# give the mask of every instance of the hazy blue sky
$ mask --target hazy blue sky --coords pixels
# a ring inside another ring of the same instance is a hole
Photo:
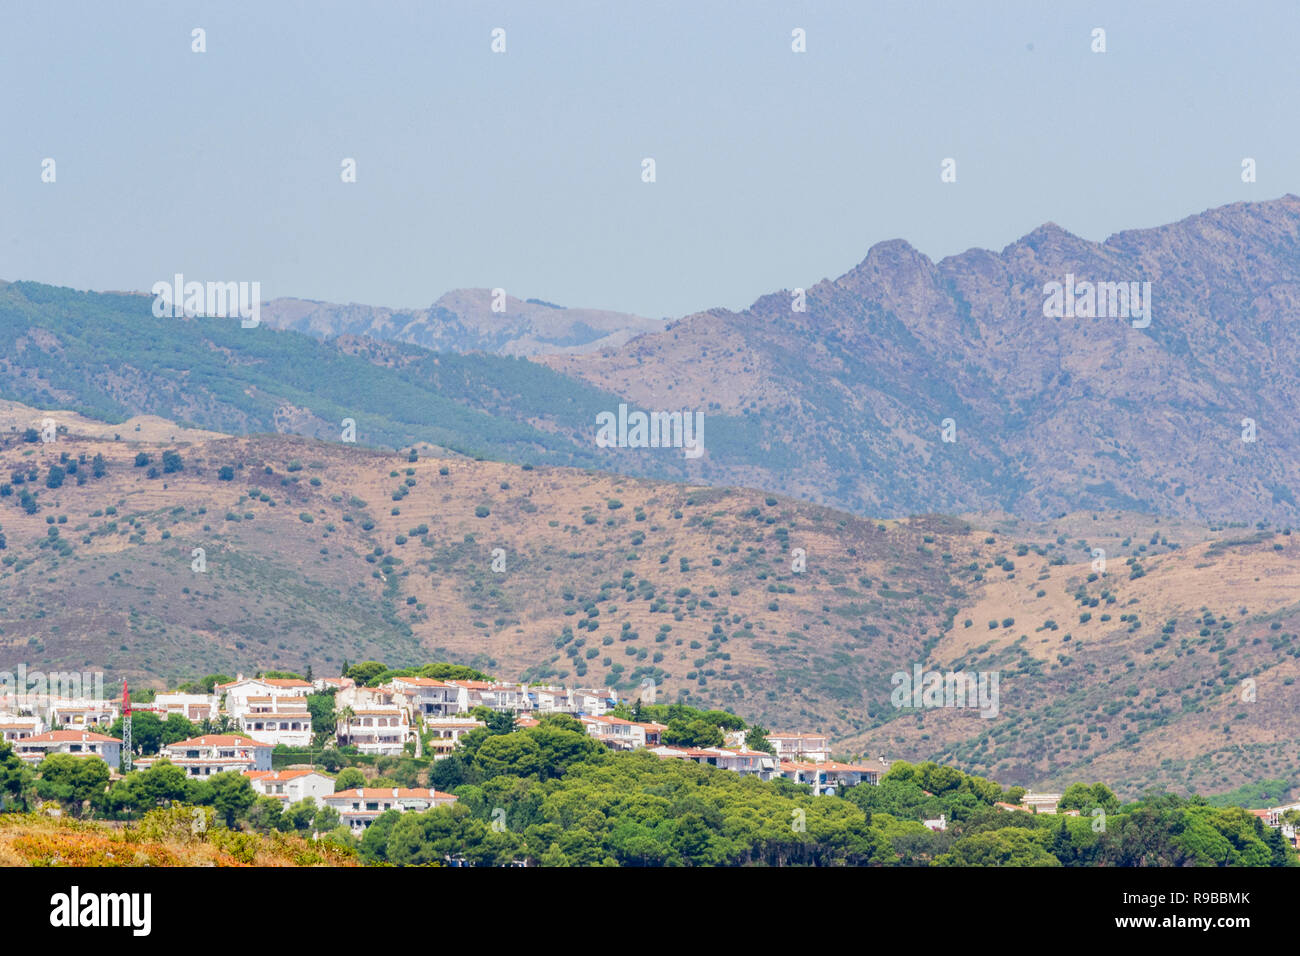
[[[879,241],[901,236],[935,259],[976,246],[1000,248],[1048,219],[1093,240],[1124,229],[1162,224],[1222,203],[1300,192],[1300,126],[1293,115],[1300,78],[1299,3],[821,2],[610,0],[603,2],[409,2],[5,3],[0,20],[0,275],[94,289],[144,289],[178,271],[195,280],[261,280],[263,295],[425,307],[450,287],[500,286],[521,297],[671,316],[715,306],[745,307],[762,293],[842,274]],[[957,158],[957,184],[939,182],[942,158]],[[358,183],[340,183],[342,158],[358,160]],[[1258,183],[1240,182],[1244,156],[1258,160]],[[490,30],[507,29],[507,53],[490,52]],[[191,53],[190,30],[207,29],[207,53]],[[791,53],[792,28],[807,30],[807,54]],[[42,158],[57,160],[57,183],[40,182]],[[1105,28],[1108,52],[1091,53],[1091,29]],[[658,182],[641,183],[641,161],[656,158]]]

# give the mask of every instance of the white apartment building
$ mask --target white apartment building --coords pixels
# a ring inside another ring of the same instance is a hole
[[[780,773],[779,758],[765,752],[713,747],[699,748],[660,746],[651,748],[651,752],[663,758],[689,759],[698,763],[768,780]]]
[[[163,746],[159,757],[140,758],[134,761],[134,766],[143,769],[153,765],[158,759],[166,759],[185,770],[191,777],[204,777],[223,772],[270,771],[272,746],[245,736],[225,734],[215,734],[197,737]]]
[[[473,730],[487,726],[483,721],[465,718],[429,718],[424,720],[423,727],[429,738],[429,751],[437,760],[445,757],[454,751],[463,736]]]
[[[38,735],[44,731],[40,716],[20,716],[12,714],[0,713],[0,740],[12,744],[20,740]]]
[[[571,690],[570,699],[574,713],[579,713],[591,716],[602,716],[617,704],[616,694],[613,690],[585,689],[579,689]]]
[[[632,750],[646,747],[648,743],[646,729],[646,725],[623,719],[606,716],[595,717],[591,716],[578,717],[589,735],[601,741],[613,749],[624,750]]]
[[[46,699],[46,723],[50,726],[58,726],[66,729],[105,728],[111,725],[120,714],[120,702],[113,700],[103,700],[91,698],[69,698],[51,697]]]
[[[346,685],[342,685],[335,695],[335,704],[336,710],[346,707],[357,709],[364,709],[407,704],[406,700],[394,692],[390,686],[368,687],[350,682]]]
[[[418,812],[454,803],[456,799],[454,795],[424,788],[411,789],[399,788],[358,788],[334,793],[323,797],[324,803],[339,812],[341,823],[356,832],[362,831],[383,813],[394,809],[401,812],[412,811]]]
[[[781,774],[796,783],[814,786],[819,793],[833,795],[839,789],[864,783],[875,785],[888,770],[888,766],[882,762],[866,761],[856,764],[845,764],[831,761],[813,762],[802,761],[796,762],[782,761],[779,770]]]
[[[225,697],[225,712],[236,720],[248,709],[248,699],[253,698],[276,697],[305,697],[312,692],[312,684],[305,681],[295,679],[245,678],[240,674],[235,681],[215,687],[217,694]]]
[[[312,722],[305,697],[293,696],[251,696],[243,699],[243,712],[236,718],[239,730],[255,740],[275,746],[306,747],[311,743]]]
[[[38,763],[50,754],[58,753],[98,757],[115,770],[119,765],[121,753],[121,740],[87,730],[58,730],[35,735],[20,740],[15,746],[19,758],[33,764]]]
[[[354,745],[361,754],[400,755],[404,752],[404,744],[413,738],[408,712],[404,707],[392,705],[353,710],[351,717],[340,715],[337,720],[336,738],[340,746]]]
[[[205,720],[216,720],[220,713],[220,694],[193,694],[178,692],[158,693],[150,706],[163,712],[160,716],[163,719],[172,714],[177,714],[193,723],[199,723]]]
[[[1057,814],[1057,806],[1062,796],[1060,793],[1037,793],[1028,789],[1021,798],[1020,805],[1031,812]]]
[[[319,806],[324,806],[324,798],[334,793],[334,780],[330,777],[313,770],[303,769],[288,769],[279,771],[244,771],[253,789],[260,794],[277,798],[289,805],[310,798]]]
[[[575,709],[571,697],[567,688],[548,686],[539,686],[528,689],[537,713],[573,713]]]
[[[804,760],[816,762],[824,762],[830,759],[829,741],[826,735],[811,733],[769,733],[766,738],[782,761],[797,761]]]
[[[412,714],[418,713],[426,717],[448,717],[467,712],[469,708],[469,689],[453,682],[417,677],[397,677],[384,687],[393,695],[394,702],[401,702],[410,708]]]
[[[534,705],[527,686],[522,684],[467,680],[452,680],[445,683],[465,688],[466,694],[466,711],[480,705],[495,711],[504,712],[508,711],[521,712],[532,711]]]

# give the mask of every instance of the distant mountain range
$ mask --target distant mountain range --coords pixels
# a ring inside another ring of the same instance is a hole
[[[288,329],[327,339],[345,334],[415,344],[434,351],[481,352],[509,356],[579,353],[595,349],[621,346],[637,334],[662,330],[665,321],[610,311],[563,307],[536,299],[522,300],[503,294],[495,302],[500,308],[494,312],[494,292],[488,289],[457,289],[443,295],[428,309],[410,311],[355,304],[344,305],[291,298],[274,299],[263,307],[262,320],[273,329]]]
[[[0,286],[0,397],[46,407],[68,407],[111,420],[149,413],[228,433],[279,431],[336,439],[342,417],[358,419],[358,441],[392,447],[424,441],[468,454],[774,491],[866,515],[1007,512],[1034,520],[1074,510],[1118,509],[1175,516],[1207,523],[1300,520],[1300,443],[1295,411],[1300,395],[1300,341],[1292,327],[1300,309],[1300,197],[1221,207],[1168,226],[1125,232],[1093,244],[1048,223],[999,252],[974,250],[934,263],[903,241],[883,242],[840,278],[766,295],[745,311],[709,310],[670,323],[507,298],[504,313],[493,312],[491,290],[461,290],[419,313],[281,299],[263,305],[263,328],[245,331],[229,319],[154,319],[147,296],[75,292],[21,281]],[[624,404],[646,410],[704,412],[704,457],[691,461],[672,449],[596,447],[596,416]],[[1120,288],[1141,298],[1141,316],[1084,317],[1090,288],[1096,313],[1117,305]]]
[[[104,421],[119,422],[136,415],[156,415],[187,425],[233,434],[284,433],[340,441],[345,418],[354,421],[357,444],[394,448],[426,443],[469,456],[539,464],[565,464],[631,474],[683,478],[691,465],[680,451],[639,456],[634,450],[597,448],[594,440],[596,415],[619,406],[621,397],[522,358],[482,353],[434,352],[419,346],[341,332],[328,339],[269,327],[264,306],[262,326],[244,329],[237,318],[154,317],[150,295],[85,292],[27,282],[0,284],[0,398],[47,408],[66,408]],[[711,416],[709,444],[725,460],[746,466],[759,462],[758,423],[743,416]]]
[[[113,423],[143,413],[229,433],[289,433],[340,441],[346,418],[354,423],[357,444],[391,447],[428,443],[469,455],[528,461],[596,465],[595,449],[554,433],[562,426],[572,429],[618,399],[521,359],[482,355],[436,354],[415,346],[342,336],[327,343],[305,335],[262,328],[242,329],[237,318],[154,318],[149,295],[84,292],[16,281],[0,288],[0,397],[42,406],[66,408]]]
[[[648,405],[688,406],[760,420],[765,443],[793,451],[750,470],[713,458],[723,480],[779,490],[867,514],[1004,510],[1039,517],[1076,509],[1122,508],[1209,520],[1298,519],[1300,432],[1295,411],[1300,397],[1300,198],[1289,195],[1275,201],[1229,205],[1159,228],[1121,232],[1101,244],[1085,241],[1050,223],[997,253],[976,249],[934,263],[903,241],[881,242],[850,272],[806,289],[806,311],[795,311],[793,290],[766,295],[742,313],[714,310],[691,316],[619,348],[588,355],[542,357],[547,366]],[[1150,325],[1139,319],[1044,317],[1047,284],[1150,282]],[[942,441],[945,418],[955,430],[955,443]]]

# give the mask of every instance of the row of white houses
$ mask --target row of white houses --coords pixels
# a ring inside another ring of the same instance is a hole
[[[411,746],[417,754],[441,758],[453,753],[464,735],[484,724],[465,715],[476,706],[515,714],[517,727],[536,726],[538,716],[556,712],[575,715],[590,736],[617,750],[646,749],[664,759],[683,759],[765,779],[782,776],[825,793],[864,782],[876,784],[889,767],[885,759],[848,764],[831,761],[828,737],[813,733],[773,733],[766,736],[775,753],[747,749],[744,731],[727,734],[724,746],[699,748],[664,745],[665,724],[616,718],[607,712],[618,703],[613,690],[537,686],[504,682],[397,677],[378,687],[365,687],[344,676],[314,680],[239,677],[215,688],[212,694],[158,693],[149,708],[161,717],[177,713],[193,723],[226,717],[234,725],[232,733],[208,734],[164,746],[159,755],[134,761],[142,770],[165,758],[196,779],[227,771],[247,772],[257,781],[311,780],[310,772],[271,771],[271,753],[274,746],[308,747],[314,727],[307,703],[308,694],[334,691],[336,742],[366,755],[402,755]],[[44,713],[8,713],[0,698],[0,730],[22,758],[34,763],[55,752],[100,756],[114,769],[119,765],[121,742],[100,732],[119,716],[117,702],[62,702]],[[63,726],[56,730],[45,729],[57,716]]]
[[[46,695],[14,694],[0,694],[0,739],[10,743],[54,729],[102,731],[115,722],[120,713],[120,706],[114,701],[89,697],[73,698]]]
[[[241,674],[234,681],[216,686],[210,695],[171,691],[157,694],[151,703],[139,707],[163,718],[175,713],[193,723],[228,718],[233,731],[272,746],[305,747],[311,745],[314,730],[306,699],[309,694],[331,690],[335,692],[336,738],[339,745],[354,745],[364,754],[401,755],[408,743],[418,742],[417,723],[432,732],[434,756],[450,754],[463,734],[482,724],[461,716],[478,706],[524,715],[558,713],[602,715],[617,703],[612,690],[537,686],[517,683],[401,677],[375,688],[360,686],[349,678],[325,678],[310,682],[297,679],[245,677]],[[0,695],[0,739],[13,744],[57,730],[103,732],[122,715],[119,700]]]
[[[458,715],[478,706],[527,716],[563,712],[582,717],[590,732],[619,750],[658,744],[653,724],[603,718],[616,702],[612,692],[471,681],[440,681],[424,678],[398,678],[379,688],[359,687],[348,678],[324,678],[311,683],[292,679],[242,678],[217,688],[214,694],[160,693],[148,707],[162,717],[175,713],[194,723],[229,716],[240,733],[270,745],[308,746],[313,731],[305,697],[330,687],[336,690],[336,734],[340,744],[355,744],[361,753],[398,754],[414,736],[414,715],[444,743],[436,746],[449,752],[462,734],[481,724]],[[0,695],[0,739],[10,743],[54,729],[104,731],[120,717],[119,701],[51,698],[36,704],[26,701],[20,705]],[[768,737],[781,759],[824,761],[830,757],[827,737],[819,734],[773,734]]]
[[[744,731],[727,734],[725,747],[699,747],[664,746],[661,738],[667,726],[654,722],[637,722],[605,715],[599,717],[585,716],[578,717],[589,735],[618,750],[635,750],[644,748],[664,759],[682,759],[768,780],[782,776],[795,782],[812,786],[815,792],[833,795],[837,789],[862,783],[877,784],[890,765],[884,759],[848,764],[831,761],[828,739],[824,735],[803,733],[773,733],[766,736],[775,754],[747,748]]]
[[[337,743],[356,746],[364,754],[401,755],[407,743],[417,741],[417,724],[432,732],[435,757],[449,753],[463,734],[482,724],[460,716],[479,706],[524,715],[555,713],[602,715],[618,702],[612,690],[536,686],[504,682],[398,677],[378,687],[365,687],[346,677],[324,678],[310,682],[294,679],[246,678],[240,675],[233,682],[215,687],[213,694],[159,693],[151,706],[162,715],[176,713],[193,722],[228,716],[240,732],[264,743],[297,747],[309,745],[313,730],[305,699],[310,694],[334,690]]]
[[[780,751],[775,755],[738,746],[697,748],[664,746],[659,741],[665,725],[627,721],[616,718],[581,718],[587,733],[617,749],[648,749],[662,758],[689,760],[766,780],[779,776],[813,786],[817,792],[834,793],[836,788],[878,782],[889,766],[884,760],[847,764],[821,759],[784,759]],[[164,759],[183,769],[189,777],[202,778],[231,771],[283,780],[271,772],[272,745],[238,733],[205,735],[165,745],[158,756],[138,758],[134,766],[143,770]],[[57,730],[25,738],[14,743],[20,758],[35,764],[51,753],[101,757],[111,768],[120,765],[121,740],[91,731]],[[452,721],[448,726],[449,753],[462,733],[481,725],[474,721]],[[807,735],[772,735],[768,738],[787,742]],[[523,718],[521,726],[535,725],[535,719]],[[291,794],[291,803],[303,797]]]

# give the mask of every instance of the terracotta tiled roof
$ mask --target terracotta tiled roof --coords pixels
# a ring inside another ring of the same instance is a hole
[[[426,788],[357,788],[336,792],[322,798],[326,800],[343,799],[422,799],[426,800],[454,798],[455,795]]]
[[[245,736],[222,734],[207,735],[180,741],[163,746],[170,748],[244,746],[270,749],[272,745],[259,742]]]
[[[253,780],[265,780],[273,782],[284,782],[314,773],[318,773],[317,771],[302,769],[291,769],[293,770],[270,771],[244,771],[244,775]]]
[[[120,739],[115,738],[94,732],[78,730],[60,730],[48,732],[30,737],[23,740],[23,744],[42,743],[79,742],[104,742],[121,743]]]

